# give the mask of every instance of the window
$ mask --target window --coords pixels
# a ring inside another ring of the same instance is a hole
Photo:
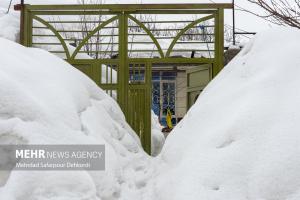
[[[165,72],[153,72],[152,77],[152,108],[155,114],[159,116],[160,123],[164,126],[166,126],[166,117],[167,111],[169,108],[173,116],[172,120],[174,125],[175,123],[176,125],[176,110],[175,112],[176,106],[176,72],[167,72],[163,71]]]

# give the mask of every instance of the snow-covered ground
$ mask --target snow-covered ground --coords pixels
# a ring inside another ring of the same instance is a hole
[[[87,77],[61,59],[43,50],[23,47],[13,42],[3,39],[6,38],[13,41],[17,41],[19,34],[19,15],[15,12],[6,15],[1,12],[0,17],[0,83],[2,87],[0,91],[0,144],[105,144],[106,150],[106,170],[98,172],[22,172],[14,171],[10,172],[0,171],[0,199],[10,200],[43,199],[137,199],[141,196],[154,167],[150,167],[153,160],[142,150],[139,139],[126,122],[124,116],[116,102],[99,88]],[[153,124],[153,155],[158,155],[163,144],[164,138],[157,124]],[[153,115],[153,123],[158,122]]]
[[[115,101],[94,84],[90,79],[61,59],[43,50],[27,48],[13,42],[0,38],[0,87],[0,143],[6,144],[105,144],[106,150],[106,170],[92,173],[86,172],[22,172],[12,171],[7,181],[7,173],[3,172],[0,177],[3,186],[0,190],[0,199],[42,199],[51,196],[52,199],[72,199],[75,195],[77,199],[114,199],[123,195],[127,196],[136,195],[138,189],[129,188],[142,188],[145,183],[144,178],[148,171],[149,158],[141,148],[139,139],[126,122],[123,114]]]
[[[148,157],[141,149],[138,138],[125,121],[124,117],[115,101],[107,95],[85,76],[60,59],[42,50],[26,48],[4,39],[0,39],[0,143],[31,143],[106,144],[106,170],[102,172],[38,172],[14,171],[10,173],[0,172],[0,200],[101,200],[123,199],[138,200],[273,200],[300,200],[300,142],[299,129],[300,112],[299,108],[300,98],[300,58],[299,54],[300,38],[300,30],[286,28],[272,30],[258,34],[239,54],[208,86],[202,93],[196,103],[168,137],[161,154],[155,158]],[[13,36],[17,32],[2,28],[0,32],[7,31]],[[10,18],[11,24],[18,23],[15,19]],[[0,17],[0,25],[5,24]]]
[[[159,159],[164,163],[162,171],[155,181],[152,193],[157,194],[154,199],[159,200],[196,200],[200,199],[211,200],[300,200],[300,134],[300,88],[300,56],[299,52],[300,42],[300,30],[286,28],[271,30],[257,35],[240,53],[208,86],[200,96],[196,103],[168,138]]]
[[[8,10],[4,8],[6,7],[1,7],[2,4],[0,2],[0,28],[1,26],[0,33],[0,37],[9,39],[10,40],[15,41],[19,41],[19,24],[20,20],[19,17],[19,13],[13,11],[7,14],[4,13]]]

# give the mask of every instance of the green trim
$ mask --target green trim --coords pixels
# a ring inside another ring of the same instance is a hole
[[[147,62],[154,64],[168,64],[166,63],[173,64],[197,64],[214,63],[214,58],[176,58],[170,57],[168,58],[129,58],[128,60],[130,63],[135,62],[140,62],[138,63]],[[101,59],[97,60],[89,59],[76,59],[74,60],[69,60],[67,61],[71,64],[78,64],[96,62],[100,64],[118,64],[120,60],[116,59]]]
[[[117,59],[76,59],[74,60],[67,60],[71,65],[76,64],[83,64],[96,63],[100,65],[101,64],[117,64],[118,66],[119,62]]]
[[[128,17],[142,28],[149,36],[152,40],[156,46],[158,50],[161,57],[162,58],[164,58],[164,54],[161,47],[158,42],[157,40],[148,28],[142,23],[134,17],[130,15]]]
[[[56,36],[59,40],[64,49],[66,56],[67,59],[70,59],[70,54],[66,44],[61,35],[57,32],[53,26],[41,18],[37,16],[33,16],[32,18],[38,21],[48,27]]]
[[[84,10],[86,11],[78,10],[70,10],[72,11],[64,10],[60,10],[62,11],[56,10],[46,10],[42,11],[38,10],[39,11],[34,11],[32,12],[36,15],[110,15],[114,14],[114,15],[118,14],[118,12],[104,11]]]
[[[164,10],[162,13],[162,10],[142,10],[132,11],[129,13],[134,14],[158,14],[162,15],[177,14],[212,14],[216,13],[216,10],[192,10],[188,9],[182,10],[173,9],[171,10]]]
[[[166,56],[167,57],[169,57],[176,43],[182,35],[184,35],[186,31],[195,26],[195,25],[200,23],[201,22],[206,21],[210,19],[214,18],[214,15],[211,15],[204,17],[197,20],[193,22],[188,25],[178,33],[176,37],[174,38],[167,51]]]
[[[152,64],[148,62],[147,62],[145,67],[146,67],[146,76],[145,78],[146,84],[145,105],[145,109],[144,107],[145,113],[145,129],[144,138],[145,138],[143,146],[146,152],[150,155],[151,155],[151,144],[152,136],[151,138],[152,133],[151,124],[152,118],[151,113],[152,97],[151,99],[152,93]],[[146,122],[151,122],[149,123]]]
[[[207,3],[197,4],[187,3],[185,4],[104,4],[100,5],[100,4],[78,5],[75,4],[71,5],[72,4],[66,5],[29,5],[28,9],[35,10],[86,10],[105,9],[109,9],[115,11],[130,11],[139,10],[160,9],[219,9],[217,8],[231,9],[233,8],[233,4],[229,3]]]
[[[224,9],[218,9],[218,12],[215,17],[215,35],[216,33],[215,40],[215,64],[213,68],[213,77],[214,77],[221,71],[224,66],[224,25]]]
[[[114,15],[118,14],[123,11],[103,11],[87,10],[83,11],[79,10],[64,10],[58,11],[50,10],[46,10],[44,11],[34,11],[32,12],[36,15],[75,15],[73,14],[82,15]],[[162,13],[161,10],[136,10],[130,11],[130,14],[166,14],[166,15],[171,14],[212,14],[216,13],[216,10],[176,10],[172,9],[174,10],[166,10]]]
[[[128,78],[129,74],[127,68],[128,68],[127,63],[127,42],[126,44],[127,39],[126,18],[124,13],[120,14],[119,13],[118,19],[119,17],[119,47],[118,51],[119,51],[118,55],[119,59],[119,66],[117,74],[119,88],[118,95],[118,102],[126,118],[127,120],[128,118],[127,105],[128,104],[127,99],[127,94],[128,92],[126,91],[128,83]]]
[[[74,51],[71,57],[71,59],[74,59],[77,54],[84,45],[92,36],[93,35],[107,25],[116,20],[120,17],[116,16],[111,18],[110,19],[105,22],[104,22],[101,24],[87,35],[80,43],[76,49]]]

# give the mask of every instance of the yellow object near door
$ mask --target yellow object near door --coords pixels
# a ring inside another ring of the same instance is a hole
[[[172,114],[169,108],[167,110],[166,120],[168,128],[172,129],[173,128],[172,119]]]

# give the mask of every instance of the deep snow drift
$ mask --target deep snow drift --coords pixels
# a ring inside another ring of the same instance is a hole
[[[1,40],[7,47],[0,45],[1,53],[0,66],[0,112],[0,141],[7,143],[11,142],[26,143],[105,143],[107,148],[107,171],[98,173],[80,172],[12,172],[7,180],[7,174],[1,172],[0,200],[56,200],[93,199],[171,200],[300,200],[300,138],[299,134],[300,126],[300,88],[300,58],[299,54],[300,38],[300,31],[292,29],[273,30],[259,34],[242,51],[207,87],[187,115],[169,136],[162,153],[159,157],[150,160],[142,151],[137,138],[125,122],[124,118],[117,105],[86,77],[59,59],[41,50],[27,49],[7,41]],[[109,124],[99,124],[97,118],[102,116],[103,121],[107,122],[107,117],[111,119]]]
[[[150,157],[145,154],[140,145],[139,139],[126,122],[123,114],[115,101],[107,95],[94,83],[87,77],[61,59],[43,50],[31,48],[26,48],[13,42],[0,38],[0,95],[0,143],[7,144],[105,144],[106,150],[106,170],[95,172],[80,171],[76,172],[46,172],[12,171],[10,175],[4,171],[0,173],[0,200],[24,200],[61,199],[65,200],[74,199],[115,199],[127,197],[133,199],[138,199],[140,192],[146,184],[146,180],[151,171],[146,166],[150,165]]]
[[[182,121],[168,138],[161,154],[160,160],[166,164],[163,171],[155,182],[153,194],[157,194],[154,199],[159,200],[197,200],[201,199],[210,200],[300,200],[300,194],[300,111],[300,31],[296,29],[270,30],[257,35],[240,53],[209,85],[200,96],[197,102]]]

